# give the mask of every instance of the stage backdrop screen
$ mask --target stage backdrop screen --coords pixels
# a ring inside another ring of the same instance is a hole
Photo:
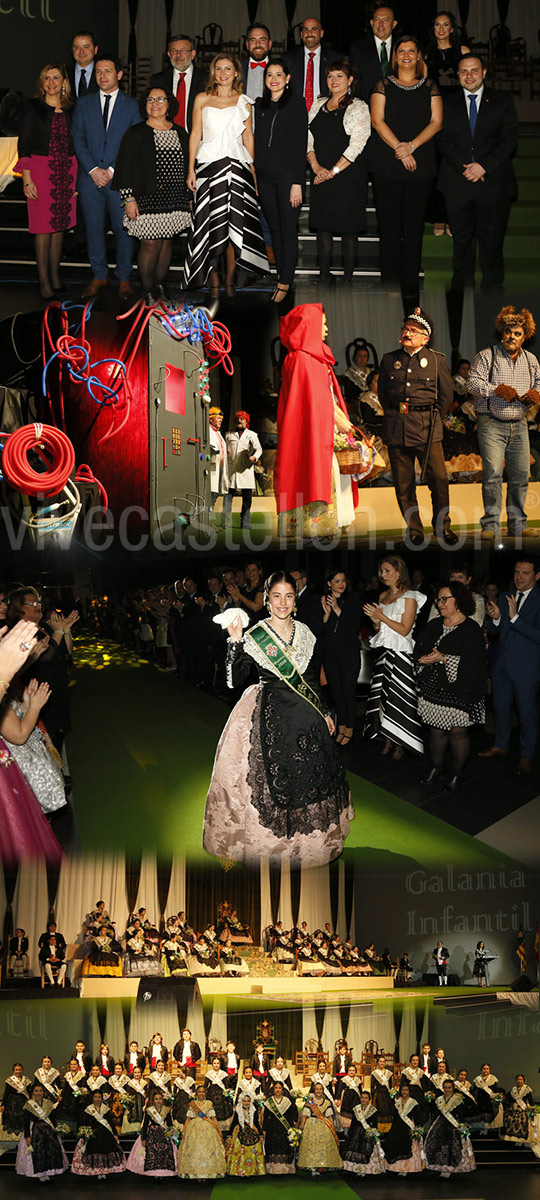
[[[22,92],[25,97],[33,96],[37,78],[42,67],[51,61],[71,62],[71,43],[74,32],[83,30],[92,32],[102,50],[117,53],[118,43],[119,0],[68,0],[0,0],[0,44],[2,52],[2,68],[0,74],[0,88],[10,88]]]

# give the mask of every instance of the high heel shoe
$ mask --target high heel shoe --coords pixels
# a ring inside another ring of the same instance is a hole
[[[281,303],[285,299],[287,295],[289,290],[289,286],[278,282],[275,287],[273,292],[271,296],[271,301],[277,304]]]
[[[340,744],[344,747],[348,745],[351,742],[354,732],[353,728],[348,727],[344,727],[344,731],[342,739]]]
[[[432,766],[425,774],[420,777],[420,783],[430,784],[434,782],[442,777],[442,773],[440,768]]]
[[[220,296],[220,283],[217,271],[213,271],[210,276],[208,292],[210,300],[217,300]]]
[[[446,781],[444,788],[444,792],[454,792],[458,791],[461,784],[461,778],[459,775],[455,775]]]
[[[345,733],[345,728],[342,724],[338,728],[335,739],[337,744],[341,745],[343,737]]]

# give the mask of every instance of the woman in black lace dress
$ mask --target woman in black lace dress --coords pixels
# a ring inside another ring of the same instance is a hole
[[[262,856],[277,857],[286,852],[294,865],[321,865],[340,855],[353,813],[347,779],[332,739],[335,725],[324,703],[313,661],[315,638],[310,629],[293,619],[296,600],[295,579],[280,570],[267,579],[265,595],[269,617],[242,633],[242,614],[233,609],[224,614],[229,634],[227,669],[230,687],[245,685],[256,667],[259,682],[246,690],[230,716],[219,743],[206,804],[203,838],[204,849],[220,857],[255,864]]]
[[[177,1176],[177,1159],[176,1144],[172,1141],[173,1123],[169,1107],[165,1104],[162,1091],[156,1090],[144,1114],[140,1137],[136,1139],[127,1161],[127,1168],[130,1172],[155,1178]]]
[[[415,37],[405,34],[397,39],[393,52],[391,74],[376,83],[371,96],[371,117],[373,132],[368,151],[368,164],[371,169],[380,240],[380,262],[382,283],[388,286],[400,285],[407,312],[418,303],[419,275],[425,210],[436,171],[434,139],[442,125],[442,101],[436,84],[424,75],[424,63],[418,41]]]
[[[24,1123],[23,1109],[29,1097],[29,1089],[31,1085],[31,1080],[23,1075],[23,1067],[21,1063],[14,1063],[13,1068],[13,1073],[6,1078],[4,1092],[0,1109],[2,1125],[2,1140],[17,1140],[21,1135]]]

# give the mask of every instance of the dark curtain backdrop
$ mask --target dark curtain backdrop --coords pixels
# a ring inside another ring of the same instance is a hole
[[[355,881],[356,876],[355,871],[354,862],[346,858],[345,861],[345,908],[346,928],[347,938],[350,934],[352,921]]]
[[[49,908],[47,920],[46,924],[55,921],[55,906],[59,880],[60,874],[60,867],[56,866],[48,865],[46,869],[47,881],[47,892]]]
[[[497,0],[497,5],[500,21],[501,23],[505,24],[507,20],[509,9],[509,0]]]
[[[13,913],[12,905],[18,876],[18,866],[3,863],[4,884],[6,896],[6,908],[4,916],[3,931],[3,948],[2,957],[3,973],[5,978],[7,970],[7,964],[9,952],[9,941],[14,932]]]
[[[162,860],[157,863],[157,887],[159,904],[160,930],[164,928],[164,917],[166,910],[171,878],[172,866],[172,858],[168,860]]]
[[[251,873],[242,866],[238,865],[225,872],[221,867],[211,868],[192,866],[186,863],[186,912],[189,923],[196,929],[203,930],[209,922],[217,922],[219,905],[224,901],[228,901],[231,906],[236,909],[240,921],[254,931],[257,939],[260,926],[260,885],[258,872]]]
[[[291,904],[293,923],[293,927],[298,926],[298,921],[300,898],[301,876],[301,870],[294,870],[290,872],[291,888]]]
[[[134,910],[139,888],[141,867],[142,855],[126,856],[125,868],[126,888],[126,895],[128,904],[128,908],[130,915]]]
[[[137,41],[135,28],[139,5],[139,0],[128,0],[128,7],[130,22],[130,33],[128,47],[128,62],[134,64],[137,57]]]
[[[276,1057],[280,1055],[294,1062],[296,1051],[302,1046],[302,1014],[300,1006],[292,1010],[273,1011],[268,1014],[268,1018],[273,1026],[275,1040],[277,1044]],[[253,1053],[256,1042],[257,1026],[262,1016],[262,1012],[242,1013],[229,1012],[228,1017],[228,1035],[235,1043],[240,1056],[246,1058]]]
[[[281,869],[280,865],[271,865],[269,870],[270,892],[272,918],[272,922],[275,926],[278,918],[279,901],[281,877]]]
[[[171,25],[172,17],[174,9],[174,0],[165,0],[165,12],[167,25],[165,51],[166,51],[168,43],[173,31]],[[183,32],[182,30],[178,31],[173,32]]]
[[[329,879],[331,910],[331,921],[332,931],[335,931],[337,926],[339,906],[339,860],[334,860],[329,865]]]

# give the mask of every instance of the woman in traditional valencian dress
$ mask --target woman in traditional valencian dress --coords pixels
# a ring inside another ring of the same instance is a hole
[[[421,1172],[423,1168],[421,1135],[415,1137],[414,1130],[420,1126],[420,1109],[415,1099],[411,1096],[408,1084],[404,1083],[400,1087],[399,1095],[395,1101],[395,1109],[390,1130],[384,1137],[383,1141],[388,1171],[404,1176],[410,1173]]]
[[[177,1177],[177,1152],[175,1143],[172,1139],[173,1123],[169,1107],[165,1105],[161,1090],[156,1090],[145,1112],[140,1135],[136,1140],[127,1159],[127,1168],[130,1172],[155,1178]]]
[[[225,1177],[226,1172],[226,1159],[222,1136],[212,1103],[206,1099],[204,1086],[200,1085],[196,1091],[196,1097],[190,1104],[186,1114],[182,1138],[178,1153],[178,1173],[181,1178],[200,1179],[212,1179]]]
[[[515,1078],[515,1084],[506,1095],[503,1102],[503,1140],[525,1143],[530,1142],[529,1119],[534,1115],[532,1111],[533,1103],[533,1091],[527,1083],[523,1074],[518,1074]]]
[[[60,1073],[53,1065],[50,1056],[46,1055],[42,1057],[42,1064],[34,1073],[34,1081],[41,1085],[43,1089],[45,1099],[51,1104],[56,1104],[61,1094],[61,1078]]]
[[[126,1161],[119,1144],[112,1115],[107,1105],[103,1103],[102,1093],[96,1089],[91,1102],[84,1111],[81,1133],[86,1126],[90,1132],[79,1139],[74,1151],[71,1170],[74,1175],[95,1176],[102,1181],[107,1175],[123,1173],[126,1169]]]
[[[372,1101],[378,1112],[379,1124],[383,1130],[388,1127],[394,1116],[394,1107],[390,1091],[392,1079],[392,1073],[386,1066],[386,1055],[380,1055],[377,1060],[377,1064],[371,1075],[371,1095]]]
[[[293,619],[296,600],[295,580],[280,570],[267,579],[265,594],[269,617],[242,633],[242,616],[235,609],[226,614],[229,636],[227,666],[230,687],[245,685],[256,666],[260,682],[245,691],[232,713],[219,742],[207,801],[203,834],[203,848],[219,857],[255,864],[262,857],[278,858],[285,852],[294,864],[322,865],[340,855],[353,815],[348,782],[332,738],[334,722],[323,700],[314,663],[315,637],[307,627]]]
[[[265,1136],[265,1156],[267,1173],[277,1175],[295,1174],[295,1144],[298,1115],[296,1105],[285,1093],[281,1083],[275,1082],[271,1090],[271,1095],[265,1100],[262,1112],[262,1123]]]
[[[117,1134],[121,1135],[124,1113],[128,1100],[128,1095],[126,1091],[126,1085],[130,1082],[130,1077],[124,1070],[124,1064],[119,1061],[115,1063],[114,1070],[108,1081],[110,1088],[109,1105]]]
[[[503,1090],[496,1075],[491,1072],[491,1068],[489,1062],[482,1065],[480,1074],[475,1077],[472,1084],[471,1093],[476,1101],[478,1110],[478,1117],[489,1129],[500,1129],[502,1125],[503,1113],[501,1101]]]
[[[62,1093],[56,1112],[59,1121],[69,1126],[72,1131],[76,1131],[81,1121],[81,1112],[89,1101],[89,1093],[86,1083],[86,1072],[80,1068],[77,1058],[71,1058],[69,1068],[65,1073],[62,1082]]]
[[[16,1173],[31,1178],[39,1178],[41,1182],[49,1181],[49,1178],[63,1173],[69,1169],[68,1161],[59,1136],[56,1130],[56,1116],[45,1099],[43,1085],[35,1082],[30,1099],[26,1101],[23,1111],[23,1133],[18,1146],[16,1161]]]
[[[340,1128],[340,1120],[332,1103],[325,1098],[321,1084],[315,1084],[313,1096],[308,1097],[300,1117],[299,1127],[302,1135],[298,1157],[298,1169],[309,1171],[313,1174],[321,1172],[341,1170],[342,1166],[337,1132]]]
[[[254,1177],[266,1174],[263,1135],[256,1106],[249,1096],[244,1093],[241,1097],[236,1107],[227,1142],[227,1175],[242,1177]]]
[[[23,1067],[21,1063],[14,1063],[13,1068],[13,1073],[6,1078],[2,1103],[0,1107],[1,1121],[0,1139],[4,1141],[18,1140],[22,1134],[24,1123],[23,1109],[29,1098],[29,1089],[32,1081],[23,1074]]]
[[[363,1090],[358,1101],[351,1110],[351,1122],[343,1151],[343,1167],[344,1171],[363,1176],[383,1173],[385,1169],[384,1155],[380,1143],[380,1136],[377,1129],[378,1119],[377,1111],[371,1101],[369,1091]]]
[[[452,1080],[445,1080],[443,1087],[443,1095],[436,1098],[436,1114],[424,1140],[425,1168],[439,1173],[442,1178],[449,1178],[451,1174],[471,1172],[477,1168],[469,1137],[460,1120],[463,1110],[463,1097],[456,1093]]]
[[[212,1060],[212,1064],[205,1077],[204,1084],[206,1097],[213,1106],[217,1120],[223,1134],[229,1131],[233,1115],[233,1106],[232,1099],[226,1095],[228,1089],[228,1076],[226,1071],[222,1069],[221,1060],[219,1055]]]
[[[195,1095],[195,1081],[185,1071],[182,1067],[178,1067],[178,1072],[173,1082],[173,1099],[172,1116],[175,1127],[182,1128],[184,1124],[188,1108]]]
[[[139,1133],[142,1124],[146,1095],[146,1088],[142,1076],[141,1068],[137,1066],[133,1070],[133,1077],[125,1084],[125,1091],[128,1099],[124,1114],[122,1133],[134,1132]]]

